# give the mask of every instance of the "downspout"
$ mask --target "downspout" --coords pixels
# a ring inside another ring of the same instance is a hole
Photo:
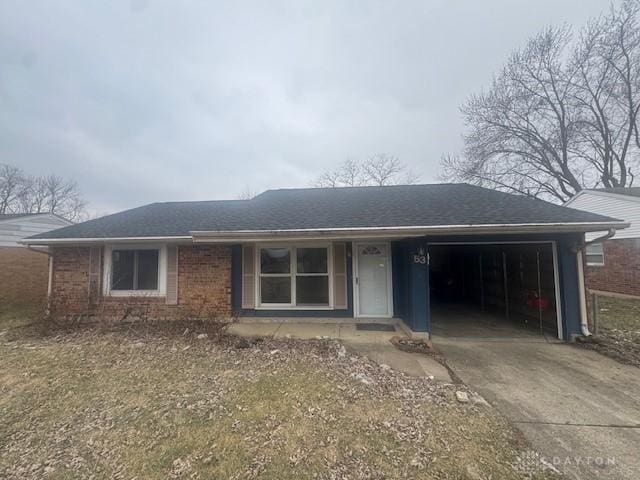
[[[578,271],[579,289],[580,304],[581,330],[582,335],[587,337],[591,335],[588,324],[586,296],[586,290],[584,276],[583,250],[589,245],[601,242],[611,238],[615,235],[616,231],[615,228],[610,228],[606,234],[584,243],[581,247],[578,248],[576,252],[576,258]]]
[[[576,255],[577,268],[578,272],[579,289],[580,311],[580,326],[582,335],[587,337],[592,335],[589,330],[588,323],[586,300],[583,260],[583,247],[577,250]]]

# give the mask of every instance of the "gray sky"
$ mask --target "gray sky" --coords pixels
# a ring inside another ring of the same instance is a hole
[[[89,1],[45,1],[3,0],[0,4],[0,162],[17,165],[34,174],[55,172],[77,181],[94,212],[110,212],[156,201],[234,198],[249,186],[254,192],[276,187],[307,186],[323,171],[350,157],[359,159],[381,151],[397,156],[426,182],[436,181],[441,153],[459,151],[463,126],[458,107],[469,94],[480,90],[512,50],[545,25],[567,23],[577,26],[609,6],[605,0],[548,0],[292,1]]]

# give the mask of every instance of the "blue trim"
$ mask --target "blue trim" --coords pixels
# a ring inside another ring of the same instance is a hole
[[[232,296],[234,312],[239,316],[256,317],[318,317],[341,318],[353,318],[353,279],[352,256],[352,243],[345,241],[346,245],[347,285],[347,301],[348,305],[347,309],[319,310],[307,310],[285,309],[275,310],[253,309],[242,309],[241,304],[242,278],[241,270],[242,266],[241,260],[242,252],[241,248],[236,252],[232,249]],[[234,261],[235,256],[239,256],[239,260]]]
[[[411,287],[410,291],[411,305],[411,320],[412,330],[419,332],[430,332],[431,328],[429,301],[429,284],[428,265],[425,263],[417,263],[413,258],[422,249],[423,256],[427,254],[426,242],[422,239],[412,241],[410,251],[407,259],[410,267],[410,275]]]
[[[231,250],[232,255],[231,264],[231,285],[232,283],[231,295],[232,307],[233,311],[237,311],[241,309],[242,303],[242,245],[232,245]]]
[[[559,284],[560,288],[563,335],[564,341],[570,341],[577,335],[581,335],[580,303],[578,269],[576,255],[576,248],[583,240],[583,236],[570,236],[557,241],[558,256]]]
[[[417,332],[430,332],[430,314],[428,292],[428,270],[426,264],[414,262],[414,256],[422,248],[426,255],[426,245],[423,239],[403,240],[392,242],[393,274],[393,280],[394,316],[401,318],[411,329]]]
[[[408,310],[409,295],[408,288],[408,274],[405,257],[407,255],[405,246],[405,242],[399,241],[391,241],[392,269],[392,288],[394,312],[394,316],[405,320]]]

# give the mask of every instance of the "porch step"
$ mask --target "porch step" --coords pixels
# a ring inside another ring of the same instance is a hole
[[[356,330],[365,331],[373,331],[392,332],[396,331],[395,327],[394,325],[378,323],[357,323],[356,326]]]

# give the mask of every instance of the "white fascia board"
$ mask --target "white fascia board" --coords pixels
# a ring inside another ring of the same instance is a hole
[[[193,238],[190,236],[157,236],[153,237],[123,237],[107,238],[103,237],[89,238],[64,238],[42,239],[23,239],[18,242],[27,245],[44,245],[67,244],[79,245],[84,244],[91,244],[120,243],[124,242],[131,243],[164,242],[190,242]]]
[[[272,241],[273,239],[290,240],[364,238],[396,238],[417,237],[429,235],[476,234],[496,234],[519,233],[523,234],[583,232],[602,231],[610,228],[621,229],[629,227],[629,222],[614,222],[553,223],[535,224],[499,224],[387,227],[335,228],[307,229],[263,230],[209,231],[192,231],[189,236],[122,237],[108,238],[99,237],[89,238],[22,239],[19,243],[27,245],[84,244],[131,242],[140,243],[161,241],[165,242],[228,243],[247,241]]]
[[[623,229],[629,226],[629,222],[588,222],[584,223],[511,224],[461,225],[427,226],[340,228],[314,229],[264,230],[212,231],[191,231],[194,243],[225,243],[243,241],[269,241],[275,238],[291,240],[300,240],[312,238],[337,239],[352,238],[393,238],[418,237],[426,235],[483,234],[528,233],[556,233],[600,231],[610,228]]]

